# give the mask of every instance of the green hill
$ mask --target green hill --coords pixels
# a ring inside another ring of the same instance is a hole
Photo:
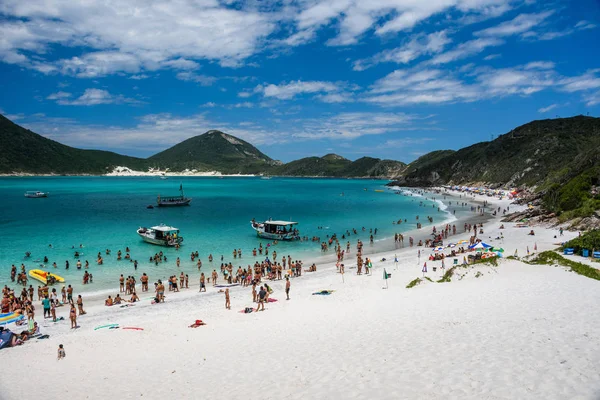
[[[0,173],[63,174],[104,174],[111,171],[115,166],[124,166],[139,170],[145,168],[146,162],[142,159],[120,155],[112,152],[104,151],[76,149],[46,138],[15,124],[0,114],[0,141],[2,145],[0,149]]]
[[[201,135],[190,138],[149,158],[148,162],[154,167],[165,168],[175,171],[180,171],[185,169],[203,171],[219,171],[223,173],[258,173],[270,168],[275,162],[252,145],[245,141],[217,130],[211,130]]]
[[[519,127],[489,142],[481,142],[456,151],[433,152],[422,157],[410,164],[401,182],[406,185],[415,186],[427,186],[439,184],[485,184],[489,186],[525,186],[542,188],[569,176],[571,171],[581,171],[582,167],[589,164],[590,159],[600,147],[600,118],[578,116],[569,118],[534,121]]]
[[[309,157],[287,163],[273,169],[273,174],[285,176],[312,176],[335,177],[372,177],[387,178],[399,176],[406,166],[403,162],[367,157],[361,158],[355,161],[351,161],[341,156],[334,154],[328,154],[322,157]]]

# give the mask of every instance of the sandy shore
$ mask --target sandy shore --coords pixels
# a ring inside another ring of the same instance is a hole
[[[209,287],[208,293],[197,293],[197,287],[168,296],[165,304],[151,305],[149,299],[128,308],[107,308],[96,302],[86,305],[88,314],[77,319],[81,328],[71,331],[68,322],[42,322],[42,332],[50,335],[49,339],[31,341],[22,346],[0,351],[4,365],[13,365],[0,375],[0,399],[20,399],[24,397],[118,398],[196,398],[208,396],[229,399],[256,397],[267,399],[344,398],[421,399],[600,399],[600,316],[595,310],[600,302],[599,282],[556,267],[530,265],[514,260],[502,260],[497,268],[483,265],[460,270],[448,284],[426,281],[408,290],[407,283],[423,275],[420,268],[431,250],[415,247],[370,254],[367,245],[365,254],[373,260],[374,268],[371,276],[356,276],[356,269],[348,269],[342,280],[333,263],[319,265],[319,271],[292,280],[291,301],[286,301],[282,282],[273,283],[275,303],[268,304],[265,312],[242,314],[237,312],[252,305],[250,289],[233,287],[231,295],[232,311],[224,310],[224,295]],[[536,236],[527,236],[529,230],[505,223],[506,229],[500,230],[498,217],[484,223],[483,241],[503,247],[508,255],[547,250],[576,234],[565,232],[565,237],[553,238],[559,231],[535,227]],[[94,327],[109,323],[143,328],[143,331],[116,329],[94,331]],[[425,275],[434,281],[441,278],[440,262],[428,262],[429,272]],[[64,345],[68,356],[62,362],[55,361],[58,344]],[[198,318],[209,324],[194,330],[186,327]],[[24,367],[35,384],[22,387]],[[388,290],[382,278],[384,267],[391,275]],[[329,296],[310,295],[323,289],[336,290]],[[504,208],[508,200],[484,199]],[[346,260],[347,268],[354,263],[354,248]],[[465,233],[449,237],[449,242],[467,238]],[[59,308],[59,315],[67,316],[67,311]],[[417,258],[419,248],[424,256]]]

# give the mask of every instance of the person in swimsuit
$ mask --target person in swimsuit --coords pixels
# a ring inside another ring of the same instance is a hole
[[[203,292],[202,291],[206,292],[205,280],[205,276],[204,273],[201,273],[200,280],[200,287],[199,292]]]
[[[81,295],[78,295],[77,304],[79,311],[79,315],[83,315],[87,313],[83,310],[83,301]]]
[[[286,300],[290,300],[289,295],[291,283],[290,282],[289,277],[286,277],[286,284],[285,288],[286,296],[287,296]]]
[[[264,311],[264,303],[266,300],[267,296],[267,292],[263,286],[261,286],[258,295],[259,296],[258,300],[259,304],[257,308],[257,311],[260,311],[262,306],[262,311]]]
[[[230,297],[229,288],[226,288],[225,291],[225,305],[226,309],[230,310]]]
[[[77,314],[74,304],[71,304],[70,315],[71,325],[71,329],[73,329],[77,328],[76,320]]]

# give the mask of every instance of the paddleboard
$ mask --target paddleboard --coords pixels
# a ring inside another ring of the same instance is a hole
[[[124,327],[120,329],[133,330],[144,330],[143,328],[135,327]]]
[[[97,330],[105,328],[110,328],[117,327],[120,325],[118,324],[108,324],[106,325],[99,326],[93,329],[96,330]]]

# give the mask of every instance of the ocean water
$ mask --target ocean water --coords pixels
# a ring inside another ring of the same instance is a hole
[[[387,181],[373,180],[283,178],[262,179],[245,177],[241,178],[171,177],[166,180],[150,177],[7,177],[0,180],[0,285],[10,285],[10,268],[13,263],[18,267],[23,263],[27,269],[42,268],[62,276],[79,292],[104,291],[117,288],[119,274],[139,276],[145,271],[152,281],[183,272],[190,275],[190,281],[197,282],[198,271],[189,254],[197,250],[203,263],[202,271],[206,273],[220,268],[222,254],[225,261],[244,266],[253,263],[252,249],[262,243],[264,248],[269,241],[257,238],[249,223],[252,218],[261,221],[267,219],[291,219],[300,223],[298,227],[302,236],[326,238],[336,232],[340,237],[346,230],[358,229],[349,239],[353,247],[359,237],[368,243],[370,229],[378,228],[376,241],[416,228],[416,215],[421,215],[420,221],[426,226],[426,216],[430,214],[438,225],[449,216],[447,211],[437,211],[438,203],[423,198],[398,195],[384,186]],[[184,241],[180,250],[151,245],[143,242],[136,232],[139,226],[153,226],[162,223],[180,228]],[[306,259],[320,254],[320,243],[309,242],[281,242],[274,248],[280,256],[289,254],[294,259]],[[178,195],[179,184],[193,200],[190,207],[146,209],[147,204],[155,204],[157,195]],[[75,250],[82,252],[82,264],[88,259],[95,283],[82,286],[83,269],[76,270]],[[116,261],[117,250],[122,250],[124,256],[126,247],[130,247],[132,259],[139,261],[138,271],[128,260]],[[49,198],[31,199],[22,196],[26,190],[50,191]],[[148,258],[162,250],[169,261],[155,266]],[[243,250],[243,259],[234,260],[232,254],[234,248]],[[97,266],[96,259],[98,252],[102,252],[105,265]],[[392,221],[403,218],[409,222],[393,226]],[[175,261],[179,255],[182,267],[177,268]],[[207,258],[210,253],[215,258],[211,265]],[[30,278],[29,283],[37,287],[38,282]],[[106,248],[113,252],[109,257],[104,254]],[[50,261],[41,268],[44,256]],[[65,269],[65,260],[70,262],[70,269]],[[28,250],[32,256],[24,257]],[[59,268],[51,267],[55,261]]]

